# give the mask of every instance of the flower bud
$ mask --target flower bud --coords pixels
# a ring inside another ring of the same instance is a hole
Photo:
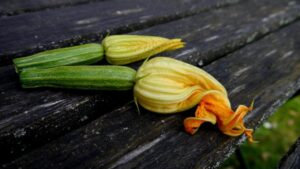
[[[169,39],[161,37],[152,36],[134,35],[112,35],[105,38],[102,42],[105,50],[106,60],[111,64],[118,65],[122,65],[130,63],[144,59],[164,51],[169,51],[181,48],[185,45],[180,39]]]
[[[251,142],[253,141],[252,136],[252,130],[244,127],[243,119],[248,111],[252,110],[252,106],[248,107],[240,105],[236,111],[232,111],[226,90],[220,82],[219,82],[212,76],[203,70],[192,65],[173,59],[165,57],[157,57],[146,62],[137,70],[136,83],[134,87],[134,96],[136,101],[144,108],[153,112],[160,113],[175,113],[190,109],[198,104],[197,109],[195,113],[195,117],[189,117],[184,120],[184,124],[186,132],[193,134],[197,131],[201,124],[205,122],[217,123],[221,131],[225,134],[232,136],[237,136],[245,133]]]

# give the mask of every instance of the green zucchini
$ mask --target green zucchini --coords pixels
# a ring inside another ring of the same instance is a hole
[[[104,51],[102,45],[98,44],[90,43],[92,44],[87,44],[70,47],[62,48],[41,52],[30,56],[18,58],[14,59],[13,61],[15,65],[17,73],[21,71],[26,68],[48,68],[60,66],[71,65],[83,65],[92,64],[97,62],[103,59]]]
[[[135,80],[136,72],[134,69],[128,67],[122,66],[116,66],[107,65],[103,66],[63,66],[45,69],[34,68],[28,69],[24,69],[20,74],[20,81],[23,88],[31,88],[46,87],[63,88],[77,89],[98,90],[129,90],[133,88]]]

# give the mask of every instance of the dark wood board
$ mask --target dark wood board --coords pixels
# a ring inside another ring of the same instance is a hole
[[[278,167],[280,169],[299,169],[300,167],[300,138],[298,138],[294,145],[293,145],[284,157],[282,158]]]
[[[5,155],[1,160],[7,161],[47,142],[63,134],[81,126],[102,115],[111,111],[115,108],[120,107],[124,104],[132,99],[131,91],[127,92],[103,92],[66,90],[58,89],[39,89],[25,90],[20,88],[17,77],[12,66],[5,66],[0,69],[1,78],[0,83],[0,140],[1,154]],[[197,65],[202,66],[254,40],[291,22],[297,18],[299,10],[285,1],[265,7],[271,0],[266,1],[248,2],[247,3],[211,11],[165,24],[160,25],[132,33],[135,34],[148,34],[159,35],[169,37],[182,37],[188,44],[186,48],[175,52],[166,54]],[[221,37],[214,40],[206,40],[216,36]],[[258,12],[252,13],[255,8]],[[231,11],[232,15],[226,15]],[[119,101],[114,101],[116,97]]]
[[[231,137],[221,134],[216,127],[208,124],[201,127],[195,136],[187,135],[183,130],[182,122],[185,117],[193,115],[193,110],[174,115],[160,115],[143,110],[139,116],[133,103],[131,102],[122,107],[104,115],[90,123],[10,163],[2,166],[4,168],[74,168],[78,169],[85,168],[161,168],[165,169],[188,168],[216,168],[223,162],[246,137]],[[300,89],[300,34],[299,30],[300,22],[297,22],[265,37],[243,48],[204,67],[205,70],[213,75],[228,89],[233,108],[240,104],[249,104],[255,97],[255,109],[245,118],[246,126],[256,128],[267,118],[284,102]],[[190,60],[190,64],[196,64]]]
[[[62,7],[76,5],[93,2],[96,1],[105,1],[103,0],[1,0],[0,3],[0,16],[8,16],[20,14],[26,12],[31,12],[45,10]]]
[[[67,7],[45,11],[36,12],[4,18],[0,18],[0,65],[10,62],[12,58],[26,55],[52,48],[55,48],[88,42],[98,42],[109,33],[124,33],[158,24],[199,13],[209,9],[237,3],[237,0],[195,0],[185,1],[163,0],[165,1],[155,0],[148,1],[140,0],[110,0],[112,1],[96,2],[91,4],[87,4]]]

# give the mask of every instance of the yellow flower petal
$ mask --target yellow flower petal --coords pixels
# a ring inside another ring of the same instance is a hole
[[[186,63],[173,59],[165,57],[157,57],[150,60],[144,64],[140,67],[137,73],[137,79],[136,83],[134,87],[134,94],[138,101],[140,105],[149,110],[154,112],[161,113],[174,113],[183,111],[192,108],[200,102],[201,98],[209,89],[213,89],[227,95],[225,88],[216,80],[214,78],[204,71]]]
[[[144,59],[164,51],[169,51],[181,48],[185,45],[180,39],[169,39],[161,37],[152,36],[136,35],[112,35],[105,38],[102,43],[104,47],[106,58],[109,63],[117,65],[122,65],[130,63]]]

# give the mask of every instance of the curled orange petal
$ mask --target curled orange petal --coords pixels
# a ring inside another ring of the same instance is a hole
[[[192,135],[197,132],[197,131],[201,124],[205,122],[206,121],[204,121],[199,118],[193,117],[189,117],[185,119],[184,122],[185,131],[190,134]]]
[[[254,130],[250,129],[247,129],[244,125],[243,119],[246,114],[253,109],[253,104],[249,107],[242,105],[238,106],[237,110],[234,112],[231,108],[227,95],[226,95],[221,92],[212,90],[202,97],[200,102],[195,113],[195,118],[190,117],[186,118],[184,122],[185,129],[188,133],[193,134],[197,131],[201,124],[205,122],[217,123],[218,127],[224,134],[232,136],[238,136],[244,133],[247,137],[249,142],[254,142],[252,134]]]
[[[184,125],[185,129],[186,132],[192,135],[197,132],[198,128],[200,127],[202,123],[207,122],[211,122],[209,123],[215,124],[217,120],[215,115],[205,111],[205,109],[202,109],[202,108],[201,104],[198,108],[198,110],[203,110],[203,113],[199,114],[199,116],[186,118],[184,121]]]

